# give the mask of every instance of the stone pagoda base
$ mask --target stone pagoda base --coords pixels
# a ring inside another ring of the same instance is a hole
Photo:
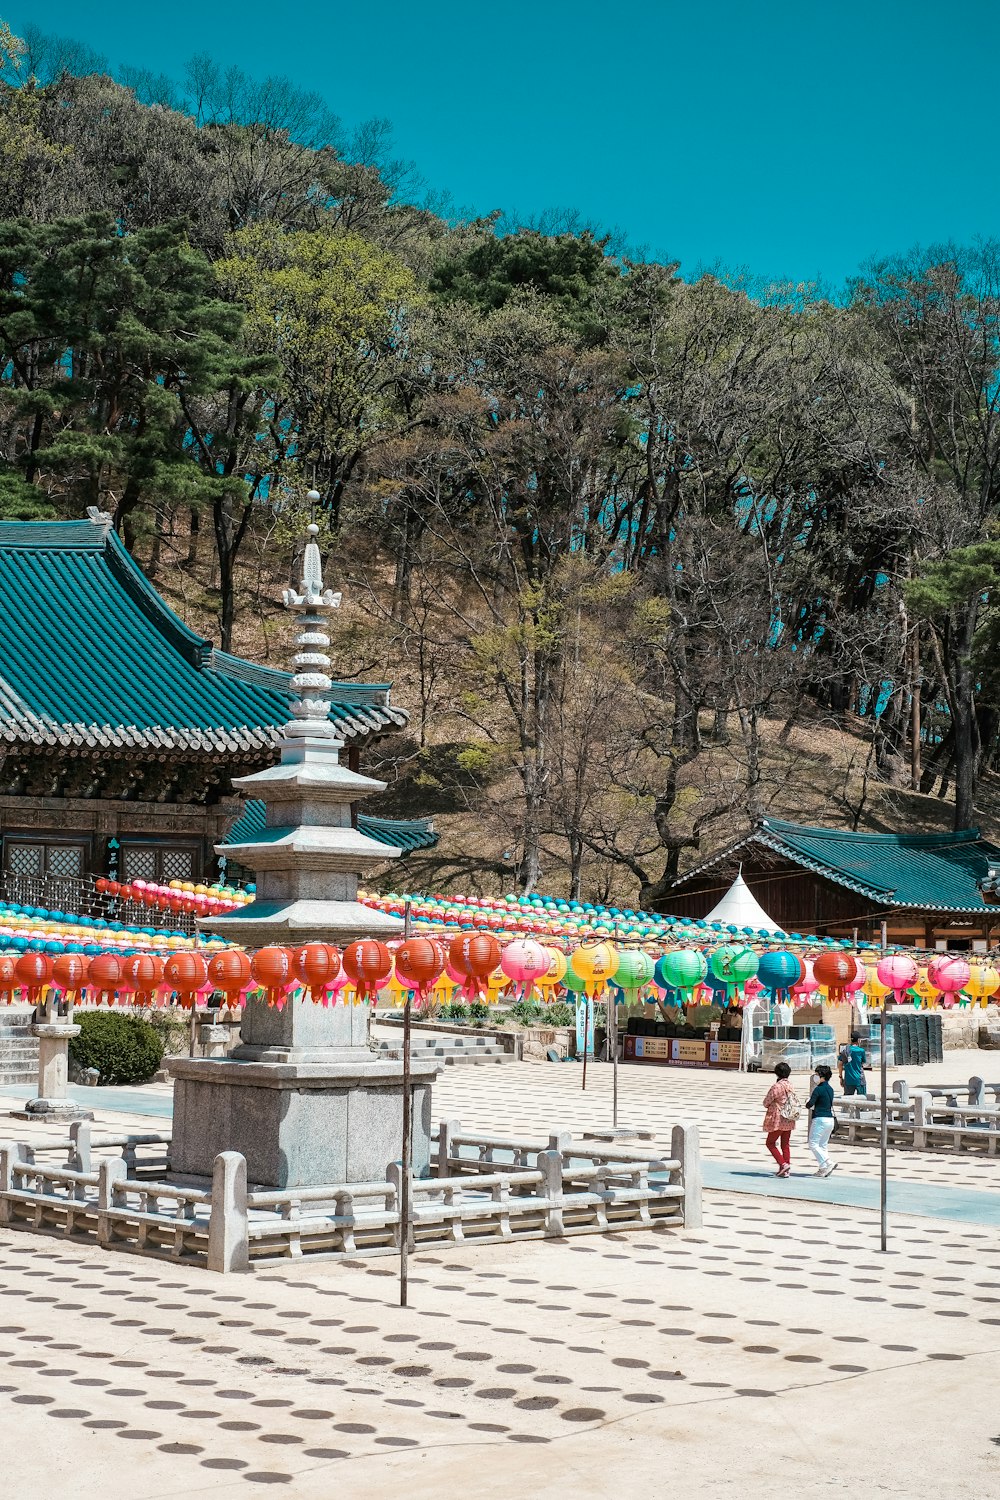
[[[242,1044],[226,1059],[174,1059],[167,1064],[174,1079],[174,1109],[170,1164],[172,1173],[210,1177],[217,1153],[235,1150],[246,1158],[248,1180],[253,1186],[279,1188],[384,1181],[387,1167],[402,1156],[403,1064],[376,1058],[367,1046],[368,1006],[340,1005],[327,1008],[298,997],[280,1011],[259,1000],[248,1001],[241,1030]],[[426,1176],[430,1164],[431,1086],[439,1064],[420,1060],[411,1066],[414,1174]]]

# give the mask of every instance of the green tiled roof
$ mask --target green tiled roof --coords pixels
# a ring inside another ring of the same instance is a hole
[[[0,742],[36,745],[184,749],[218,754],[272,746],[289,714],[291,676],[219,651],[187,627],[162,600],[107,525],[87,520],[56,523],[0,523]],[[388,685],[335,684],[331,718],[345,742],[358,742],[406,724],[406,713],[390,705]]]
[[[357,830],[380,843],[409,852],[433,847],[437,843],[439,835],[434,831],[430,820],[397,820],[380,818],[359,814],[357,818]],[[223,842],[228,845],[262,841],[266,838],[264,801],[256,799],[246,799],[239,817],[229,830]]]
[[[985,901],[979,883],[987,878],[989,865],[1000,866],[1000,847],[982,838],[977,828],[938,834],[897,834],[854,832],[807,826],[767,817],[748,833],[673,883],[678,887],[702,871],[743,850],[760,845],[885,907],[972,913],[998,910]]]

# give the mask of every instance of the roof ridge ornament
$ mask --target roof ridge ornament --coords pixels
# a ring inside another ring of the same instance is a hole
[[[101,529],[106,538],[113,527],[114,519],[111,512],[105,511],[94,505],[89,505],[86,511],[87,519],[93,524]]]

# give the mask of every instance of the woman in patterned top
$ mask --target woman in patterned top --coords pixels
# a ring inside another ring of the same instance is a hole
[[[795,1100],[794,1092],[789,1081],[791,1070],[787,1062],[779,1062],[775,1067],[776,1081],[768,1091],[763,1101],[765,1112],[762,1129],[766,1132],[766,1146],[778,1164],[777,1176],[784,1178],[790,1176],[790,1142],[795,1123],[795,1118],[788,1118],[781,1111],[789,1109],[788,1100]]]

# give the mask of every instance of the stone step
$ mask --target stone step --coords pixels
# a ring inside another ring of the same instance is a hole
[[[463,1065],[481,1065],[506,1062],[513,1059],[513,1054],[507,1052],[497,1043],[485,1038],[478,1039],[483,1045],[476,1047],[467,1047],[460,1044],[474,1039],[440,1037],[434,1039],[420,1038],[423,1045],[418,1049],[414,1048],[422,1060],[436,1060],[446,1066]],[[402,1056],[401,1042],[389,1042],[383,1040],[380,1044],[380,1054],[398,1061]]]
[[[37,1083],[37,1069],[6,1070],[0,1067],[0,1085],[28,1085],[34,1087]]]

